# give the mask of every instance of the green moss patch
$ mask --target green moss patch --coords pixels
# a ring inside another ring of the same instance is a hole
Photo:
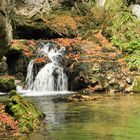
[[[132,89],[133,92],[137,92],[138,93],[139,92],[140,94],[140,76],[136,76],[138,77],[135,77]]]
[[[39,111],[38,110],[35,106],[26,99],[25,99],[18,94],[14,91],[11,91],[10,94],[10,96],[7,102],[6,101],[6,105],[5,110],[18,122],[19,128],[21,132],[27,133],[34,130],[35,129],[39,126],[41,125],[41,121],[40,118],[42,118],[43,114]]]
[[[15,81],[14,77],[8,76],[0,76],[0,92],[8,92],[16,88]]]

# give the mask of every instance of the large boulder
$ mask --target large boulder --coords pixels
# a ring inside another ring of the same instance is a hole
[[[38,14],[42,15],[43,14],[48,14],[51,10],[50,4],[49,4],[48,0],[35,0],[37,1],[33,0],[21,0],[23,1],[19,0],[16,0],[15,3],[15,10],[16,14],[26,16],[29,18],[30,18]]]
[[[71,4],[75,2],[74,1],[64,0],[21,0],[23,1],[19,0],[15,0],[15,4],[14,11],[17,15],[27,16],[25,17],[31,18],[38,15],[41,16],[47,15],[51,12],[56,9],[59,9],[61,7],[66,6],[68,7],[73,5]]]
[[[43,117],[43,114],[31,103],[26,99],[25,99],[18,94],[14,91],[11,91],[10,94],[10,96],[7,102],[6,103],[5,109],[7,113],[13,117],[18,123],[18,125],[20,132],[24,132],[25,133],[29,132],[33,130],[39,126],[40,126],[41,122],[41,118]]]
[[[9,15],[11,11],[11,6],[12,4],[7,0],[1,0],[0,3],[0,59],[6,54],[9,48],[10,43],[12,36],[12,28],[10,24]]]
[[[36,42],[32,40],[12,40],[11,46],[6,56],[7,56],[8,72],[9,74],[14,75],[15,75],[17,79],[24,80],[24,79],[23,75],[24,76],[26,75],[27,67],[29,63],[30,59],[31,59],[35,56],[36,48]]]
[[[13,12],[14,11],[11,17],[12,17],[13,32],[14,38],[34,39],[47,38],[51,38],[66,37],[71,37],[75,35],[76,26],[76,22],[73,17],[73,16],[70,15],[70,11],[68,10],[72,5],[74,3],[73,1],[61,0],[25,0],[19,1],[21,0],[16,0]],[[61,10],[61,9],[65,9],[66,10]],[[61,8],[64,7],[66,8]]]
[[[15,81],[14,77],[8,76],[9,75],[5,76],[7,75],[3,76],[0,76],[0,92],[8,92],[16,88]]]

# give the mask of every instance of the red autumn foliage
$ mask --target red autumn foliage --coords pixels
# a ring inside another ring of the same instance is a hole
[[[59,44],[61,44],[61,45],[66,47],[73,46],[74,46],[74,44],[82,40],[80,39],[82,38],[67,39],[69,38],[60,38],[53,40]]]
[[[46,57],[40,57],[42,58],[37,58],[35,59],[35,63],[44,63],[48,60],[47,59]]]
[[[28,57],[30,57],[35,56],[34,52],[36,49],[36,42],[33,40],[27,40],[29,41],[25,40],[13,40],[11,41],[11,45],[14,49],[14,47],[18,47],[22,50],[24,55]]]
[[[0,135],[7,135],[5,136],[9,135],[7,136],[15,135],[13,136],[19,135],[19,132],[18,125],[17,121],[14,121],[14,119],[6,113],[4,109],[4,105],[0,104]]]

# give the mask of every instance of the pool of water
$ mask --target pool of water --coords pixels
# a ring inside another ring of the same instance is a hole
[[[44,125],[38,131],[33,133],[29,135],[25,135],[17,138],[19,140],[140,140],[140,95],[135,95],[131,96],[109,97],[104,97],[97,101],[93,101],[77,102],[69,103],[59,102],[55,103],[53,99],[57,96],[49,97],[27,97],[31,100],[46,114],[46,118],[44,121]]]

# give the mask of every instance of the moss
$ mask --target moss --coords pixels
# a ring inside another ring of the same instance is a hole
[[[64,15],[54,15],[56,16],[51,19],[44,19],[45,23],[46,21],[46,26],[51,29],[52,32],[55,32],[61,36],[73,37],[76,36],[76,32],[75,32],[77,28],[77,24],[73,17],[71,15],[67,15],[68,14]]]
[[[140,93],[140,76],[136,76],[133,83],[132,91],[135,92]]]
[[[27,133],[33,130],[39,126],[40,124],[41,126],[41,121],[40,119],[42,115],[42,113],[31,103],[26,99],[25,99],[19,95],[19,94],[14,91],[11,91],[10,94],[10,96],[7,102],[6,101],[6,105],[5,109],[14,119],[18,121],[18,124],[21,132],[25,132]]]
[[[0,92],[8,92],[16,88],[15,81],[16,80],[12,77],[6,76],[1,76],[0,79]]]

